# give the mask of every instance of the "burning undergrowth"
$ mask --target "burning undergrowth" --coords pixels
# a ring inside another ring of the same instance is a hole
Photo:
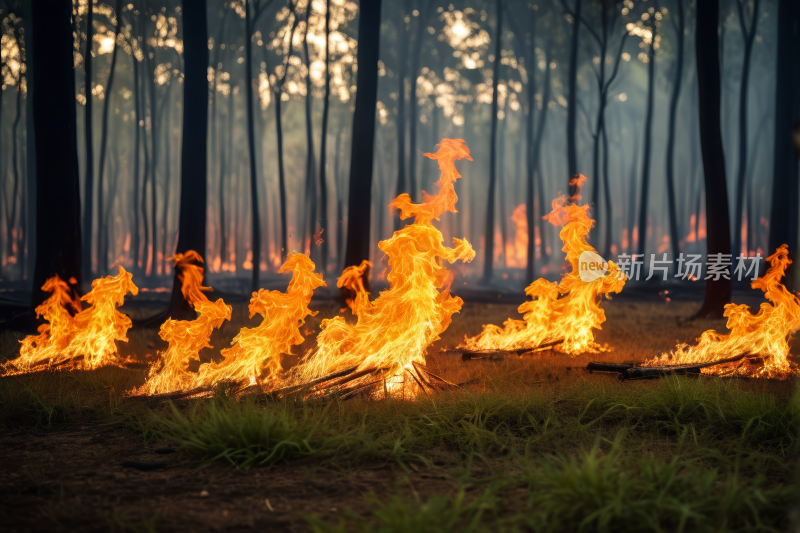
[[[751,314],[749,305],[732,303],[725,306],[724,316],[728,318],[727,327],[731,332],[727,335],[720,334],[713,330],[705,331],[694,346],[680,345],[673,351],[648,362],[649,365],[679,364],[712,362],[739,356],[743,356],[739,361],[703,369],[703,373],[786,379],[795,373],[788,359],[790,347],[789,341],[800,326],[800,300],[780,282],[792,261],[788,257],[788,247],[785,243],[766,259],[771,265],[765,274],[751,283],[751,288],[762,290],[766,299],[772,303],[762,303],[757,314]]]
[[[543,218],[555,226],[561,226],[560,236],[571,270],[564,274],[560,283],[552,282],[542,278],[536,280],[525,289],[525,293],[534,299],[521,305],[518,311],[524,315],[523,320],[507,319],[502,327],[495,325],[484,325],[482,333],[474,337],[465,339],[461,347],[470,350],[506,350],[535,349],[544,345],[555,345],[555,350],[572,355],[587,352],[608,351],[608,346],[601,346],[594,341],[593,329],[600,329],[606,315],[600,305],[603,295],[609,298],[611,293],[620,293],[627,279],[613,262],[608,262],[606,275],[589,282],[582,281],[579,275],[579,262],[582,252],[597,252],[587,241],[587,237],[595,222],[589,216],[590,205],[577,205],[581,197],[577,194],[570,198],[563,196],[552,201],[552,211]],[[581,175],[572,182],[579,189],[588,179]]]
[[[423,192],[423,203],[413,204],[408,194],[402,194],[389,204],[392,210],[399,210],[401,219],[414,218],[414,222],[395,232],[390,239],[380,242],[379,247],[388,257],[390,288],[371,301],[360,280],[361,274],[368,266],[351,267],[343,273],[340,283],[356,293],[350,305],[357,318],[356,324],[349,324],[341,317],[324,320],[316,348],[293,373],[300,382],[308,382],[335,373],[355,368],[353,387],[368,384],[383,385],[384,395],[399,389],[405,390],[405,373],[410,375],[423,391],[426,374],[424,367],[426,350],[450,324],[452,315],[460,310],[463,303],[461,298],[451,296],[448,289],[453,275],[443,266],[442,262],[471,261],[476,254],[466,240],[453,238],[454,249],[444,246],[442,233],[432,223],[447,211],[457,213],[454,185],[460,176],[454,164],[456,160],[471,159],[469,150],[462,140],[443,139],[437,152],[425,156],[438,161],[442,177],[435,185],[440,189],[434,196]]]

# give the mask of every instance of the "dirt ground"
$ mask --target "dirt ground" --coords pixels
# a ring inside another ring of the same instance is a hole
[[[241,471],[233,467],[217,464],[200,468],[199,462],[170,450],[166,442],[145,442],[141,435],[117,428],[89,425],[71,425],[66,427],[5,430],[0,439],[0,523],[4,531],[178,531],[246,531],[257,530],[308,531],[307,517],[312,514],[333,520],[346,508],[358,511],[367,493],[386,494],[401,483],[427,493],[447,492],[455,488],[455,460],[444,452],[438,467],[408,474],[396,466],[381,464],[339,465],[331,462],[297,463]],[[700,321],[680,326],[679,319],[689,316],[699,304],[687,302],[641,302],[617,300],[603,303],[608,318],[596,340],[613,348],[610,353],[572,357],[545,352],[536,356],[498,361],[464,362],[447,348],[454,348],[465,334],[475,335],[486,322],[502,323],[508,317],[519,318],[515,304],[467,304],[429,354],[428,367],[458,383],[482,374],[520,372],[526,382],[571,379],[609,379],[585,374],[581,369],[589,360],[638,361],[666,352],[678,343],[691,342],[706,328],[725,332],[724,321]],[[157,330],[131,331],[131,342],[123,352],[150,351],[160,348]],[[211,339],[217,351],[226,346],[241,325],[249,324],[242,304],[235,311],[234,321]],[[124,460],[165,461],[167,467],[147,472],[123,466]],[[330,304],[307,323],[306,332],[317,331],[320,320],[338,311]]]

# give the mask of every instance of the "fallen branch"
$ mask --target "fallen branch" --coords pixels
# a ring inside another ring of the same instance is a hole
[[[610,372],[617,373],[619,381],[643,379],[655,379],[662,376],[669,375],[677,375],[700,374],[702,369],[710,367],[739,361],[750,358],[758,357],[760,356],[747,353],[715,361],[674,365],[652,366],[639,366],[628,363],[591,362],[587,365],[586,370],[592,372]]]
[[[489,358],[498,357],[504,357],[512,355],[516,355],[520,356],[526,353],[544,350],[555,346],[562,343],[564,340],[558,340],[542,344],[538,346],[508,350],[467,350],[462,352],[462,360],[465,361]]]

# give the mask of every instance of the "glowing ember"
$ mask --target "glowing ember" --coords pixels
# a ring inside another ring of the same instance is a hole
[[[308,308],[314,289],[326,286],[321,274],[314,272],[315,265],[305,254],[291,253],[278,272],[282,273],[292,271],[293,275],[286,292],[261,290],[253,294],[249,306],[251,319],[257,312],[265,318],[257,328],[243,328],[233,340],[233,347],[220,352],[226,357],[222,362],[205,364],[200,367],[196,381],[196,385],[206,385],[224,381],[248,381],[252,383],[265,383],[275,378],[282,369],[280,358],[281,353],[290,354],[292,346],[302,344],[304,338],[300,331],[306,317],[316,315]]]
[[[349,324],[341,317],[323,321],[321,334],[317,338],[318,347],[298,370],[299,377],[304,381],[356,366],[359,372],[386,369],[390,375],[396,376],[413,367],[413,363],[425,363],[425,350],[450,324],[452,315],[459,311],[463,302],[460,298],[450,296],[449,290],[438,290],[452,280],[450,272],[442,266],[442,259],[452,263],[458,260],[470,262],[476,254],[467,240],[453,239],[455,248],[444,248],[442,234],[431,222],[447,211],[456,212],[457,197],[453,185],[460,176],[453,162],[465,158],[471,161],[468,148],[462,140],[442,139],[437,153],[424,155],[438,161],[442,177],[436,184],[439,190],[434,196],[423,193],[422,204],[413,204],[408,194],[402,194],[390,203],[390,208],[400,210],[401,219],[415,217],[414,222],[398,231],[389,239],[380,243],[379,247],[388,257],[390,287],[371,303],[362,285],[351,308],[358,318],[356,325]],[[354,289],[354,279],[361,278],[354,266],[344,272],[339,284]],[[357,269],[366,269],[368,265],[363,264]]]
[[[53,319],[49,326],[40,326],[40,336],[29,337],[22,341],[21,358],[14,364],[18,369],[27,370],[32,366],[47,362],[51,365],[62,363],[78,358],[83,358],[83,366],[89,369],[120,362],[115,341],[128,341],[126,335],[132,324],[127,316],[117,311],[116,307],[123,304],[125,295],[130,292],[134,295],[138,294],[138,289],[132,281],[132,275],[119,265],[119,275],[93,280],[91,291],[80,299],[89,303],[90,307],[80,312],[70,321],[63,312],[55,310],[55,304],[70,298],[65,293],[65,284],[57,278],[51,278],[44,286],[53,288],[54,295],[37,309],[47,320]]]
[[[72,309],[76,313],[81,311],[80,301],[72,297],[72,289],[56,274],[47,280],[42,287],[43,291],[53,294],[34,310],[38,317],[42,317],[48,322],[39,326],[39,335],[31,335],[21,341],[20,356],[12,363],[17,370],[26,371],[32,367],[52,362],[59,362],[61,353],[69,344],[76,332],[74,319],[68,310]],[[11,371],[11,362],[7,366]]]
[[[203,292],[213,289],[201,286],[204,273],[202,256],[190,249],[186,254],[176,254],[173,258],[175,267],[179,272],[178,277],[181,283],[181,291],[185,299],[192,305],[200,316],[194,321],[181,321],[169,319],[162,325],[159,334],[161,338],[169,343],[168,349],[161,355],[159,364],[151,367],[145,388],[149,394],[161,394],[191,387],[197,375],[187,370],[191,361],[198,358],[200,350],[206,347],[213,347],[208,343],[213,330],[220,327],[225,319],[230,320],[232,311],[231,306],[225,304],[221,298],[212,303]]]
[[[704,369],[703,373],[725,373],[752,377],[787,378],[792,375],[792,369],[788,360],[789,350],[788,338],[800,328],[800,299],[779,282],[792,261],[788,257],[788,248],[785,243],[767,258],[771,266],[765,274],[752,282],[751,288],[762,290],[766,298],[772,303],[762,303],[759,312],[753,316],[748,305],[726,304],[724,315],[728,318],[727,327],[731,332],[727,335],[718,334],[714,329],[704,332],[695,346],[680,345],[672,352],[648,362],[648,364],[678,364],[716,361],[743,354],[751,356],[734,365],[722,365]]]
[[[583,282],[579,276],[579,258],[582,252],[596,252],[586,239],[595,222],[588,215],[589,205],[577,206],[580,197],[576,194],[573,198],[561,197],[552,201],[552,212],[543,217],[554,225],[563,227],[559,235],[564,244],[563,250],[572,269],[564,275],[560,283],[539,279],[530,284],[524,292],[534,300],[522,304],[517,310],[524,315],[523,320],[508,319],[502,328],[495,325],[484,325],[482,333],[472,338],[466,338],[461,347],[472,350],[511,350],[535,347],[557,341],[563,341],[554,349],[569,354],[606,351],[608,347],[602,347],[594,341],[593,329],[601,329],[601,325],[605,320],[605,315],[599,304],[603,294],[610,298],[610,293],[620,293],[627,277],[621,275],[617,265],[609,261],[606,275],[590,282]],[[583,175],[573,181],[579,188],[587,181]]]

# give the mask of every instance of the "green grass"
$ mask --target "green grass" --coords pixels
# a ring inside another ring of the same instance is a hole
[[[344,471],[398,464],[406,473],[384,493],[352,497],[364,503],[336,519],[321,515],[310,519],[309,526],[316,531],[674,531],[770,531],[788,527],[788,508],[798,498],[793,483],[800,425],[800,395],[786,387],[755,386],[745,381],[674,377],[646,383],[620,383],[604,377],[578,375],[534,386],[499,374],[491,386],[406,400],[330,402],[270,401],[262,397],[232,398],[221,389],[214,398],[150,407],[123,394],[141,383],[144,372],[106,368],[90,372],[52,372],[0,378],[0,426],[7,428],[85,423],[123,424],[147,437],[158,436],[201,464],[221,463],[245,470],[270,464],[312,465]],[[451,481],[432,487],[420,486],[418,475],[427,472],[442,475]],[[152,522],[120,523],[116,529],[153,530]]]

